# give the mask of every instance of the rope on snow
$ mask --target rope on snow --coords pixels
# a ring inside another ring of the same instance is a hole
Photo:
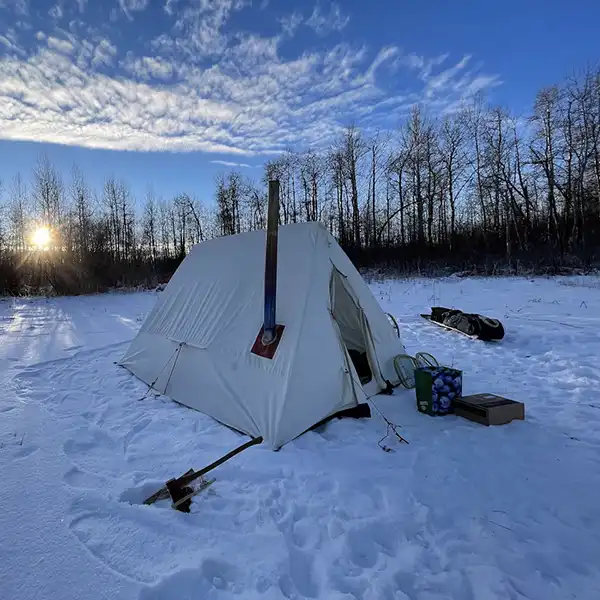
[[[158,380],[165,370],[173,358],[175,357],[170,373],[165,386],[165,392],[169,384],[182,348],[185,344],[184,342],[180,342],[156,377],[149,386],[147,391],[145,395],[138,399],[138,401],[142,401],[148,397],[156,384]]]

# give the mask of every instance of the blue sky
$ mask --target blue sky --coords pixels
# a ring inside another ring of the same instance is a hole
[[[536,92],[543,86],[561,81],[566,75],[600,59],[597,24],[600,20],[599,0],[487,0],[241,0],[0,0],[0,176],[7,184],[17,170],[27,177],[42,150],[65,175],[76,162],[96,187],[109,173],[126,180],[140,197],[151,183],[155,193],[168,196],[180,190],[211,200],[215,174],[235,163],[250,176],[259,177],[262,162],[286,148],[323,147],[352,120],[369,128],[395,128],[415,102],[422,102],[433,114],[442,114],[482,89],[490,99],[520,114],[528,113]]]

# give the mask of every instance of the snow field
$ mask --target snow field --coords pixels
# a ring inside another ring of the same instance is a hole
[[[600,597],[600,412],[598,359],[600,355],[600,292],[596,279],[451,279],[390,281],[371,284],[384,309],[397,317],[408,352],[430,351],[439,361],[464,370],[464,394],[488,391],[526,402],[526,421],[489,429],[454,416],[434,418],[417,413],[413,391],[373,399],[389,418],[400,425],[408,446],[385,440],[396,452],[384,453],[377,444],[387,430],[376,413],[371,420],[337,420],[304,435],[275,453],[259,446],[245,452],[213,471],[217,481],[193,502],[191,515],[170,510],[167,501],[148,508],[141,501],[173,476],[207,464],[246,440],[208,417],[150,393],[145,386],[115,364],[154,301],[154,294],[107,295],[84,298],[0,302],[0,465],[5,478],[0,494],[4,509],[0,516],[0,596],[4,598],[121,598],[147,600],[227,598],[369,600],[593,599]],[[502,319],[508,334],[500,344],[479,343],[431,325],[417,316],[433,305],[455,306]]]

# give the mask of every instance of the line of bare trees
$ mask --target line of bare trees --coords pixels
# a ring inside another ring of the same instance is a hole
[[[434,118],[417,105],[398,130],[372,133],[355,126],[347,127],[327,151],[289,151],[265,164],[263,177],[255,181],[235,170],[222,173],[216,180],[214,201],[204,202],[185,192],[165,201],[149,192],[144,199],[134,199],[126,183],[110,176],[101,190],[91,189],[77,167],[64,179],[45,156],[40,158],[27,182],[19,173],[0,186],[0,293],[18,293],[52,289],[59,294],[97,291],[120,285],[152,284],[169,276],[193,245],[213,236],[234,234],[265,226],[267,180],[277,178],[281,185],[281,224],[318,220],[327,226],[359,266],[386,266],[407,271],[426,272],[441,268],[465,270],[515,272],[524,269],[555,271],[565,266],[592,266],[600,261],[600,69],[591,70],[538,93],[530,116],[515,116],[500,107],[487,105],[482,98],[447,115]],[[43,225],[52,231],[51,240],[42,252],[32,241],[32,232]]]
[[[442,118],[432,118],[417,106],[398,131],[365,135],[356,127],[347,128],[335,146],[324,155],[289,153],[267,164],[265,175],[282,179],[284,221],[323,219],[356,261],[364,265],[385,263],[411,270],[443,265],[453,268],[475,268],[486,273],[500,266],[506,272],[528,267],[555,271],[565,265],[589,266],[600,258],[600,70],[591,70],[580,76],[569,78],[563,85],[544,89],[537,95],[531,116],[517,117],[500,107],[486,105],[481,98]]]

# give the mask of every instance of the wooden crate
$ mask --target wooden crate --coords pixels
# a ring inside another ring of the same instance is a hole
[[[492,394],[486,393],[474,394],[476,395],[465,396],[454,401],[454,414],[488,426],[493,425],[500,425],[508,423],[514,420],[524,420],[525,416],[524,404]]]

